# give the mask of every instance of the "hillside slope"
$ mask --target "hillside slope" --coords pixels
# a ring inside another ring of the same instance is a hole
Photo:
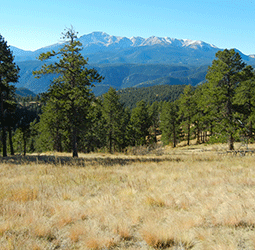
[[[94,68],[105,78],[101,83],[97,83],[95,88],[92,89],[97,96],[107,92],[110,86],[111,86],[119,90],[120,89],[143,85],[140,87],[147,86],[169,84],[171,85],[190,84],[194,86],[204,80],[204,76],[206,72],[207,66],[203,67],[182,66],[154,64],[138,65],[140,64],[116,64],[112,65],[88,65]],[[25,87],[37,94],[47,91],[51,82],[55,76],[53,75],[46,75],[39,79],[34,78],[32,71],[40,69],[42,62],[36,61],[29,61],[27,62],[19,62],[17,63],[20,68],[20,77],[19,82],[14,85],[18,88]],[[194,72],[199,72],[198,76],[194,77]]]
[[[147,103],[151,104],[156,101],[160,102],[161,101],[174,101],[178,99],[180,95],[181,94],[182,94],[185,87],[185,85],[159,85],[161,86],[156,86],[137,88],[129,88],[117,91],[117,92],[120,97],[120,102],[124,104],[124,106],[129,108],[131,109],[135,107],[137,102],[143,100]]]

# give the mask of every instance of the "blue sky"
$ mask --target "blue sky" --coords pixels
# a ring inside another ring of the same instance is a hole
[[[131,37],[136,36],[147,38],[151,36],[167,37],[183,39],[201,40],[208,43],[213,44],[220,48],[237,48],[245,54],[255,54],[255,0],[161,0],[46,0],[0,0],[0,33],[9,44],[22,49],[33,50],[59,42],[61,34],[65,28],[71,25],[82,35],[90,33],[94,31],[104,31],[110,35]]]

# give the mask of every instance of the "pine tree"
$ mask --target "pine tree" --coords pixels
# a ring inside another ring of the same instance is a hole
[[[28,140],[31,136],[31,123],[35,122],[35,121],[38,117],[37,113],[35,110],[27,108],[28,107],[19,107],[16,109],[16,113],[15,116],[17,124],[16,125],[17,131],[18,129],[21,134],[21,135],[23,143],[23,155],[25,156],[27,152],[27,144]]]
[[[41,145],[41,149],[60,152],[67,148],[64,147],[64,143],[69,144],[66,140],[66,136],[65,130],[68,126],[67,115],[65,111],[64,100],[62,101],[63,94],[55,89],[55,93],[50,98],[46,98],[46,105],[42,109],[43,112],[40,117],[40,121],[38,127],[39,135],[38,139],[39,139]]]
[[[19,69],[14,62],[14,58],[7,43],[0,34],[0,119],[2,131],[3,157],[7,156],[7,148],[6,127],[8,127],[7,120],[7,115],[10,111],[15,110],[16,105],[14,97],[15,88],[9,84],[14,83],[18,81],[18,75]]]
[[[106,147],[107,143],[106,144],[107,138],[107,131],[105,118],[103,116],[103,106],[102,97],[98,97],[93,104],[89,114],[89,119],[88,119],[90,123],[88,127],[84,130],[83,131],[82,141],[81,142],[84,149],[85,149],[84,152],[89,152],[94,151],[101,148]]]
[[[159,109],[159,104],[156,100],[155,102],[153,102],[151,106],[149,106],[148,110],[151,123],[151,129],[150,127],[151,132],[150,133],[152,137],[153,142],[156,143],[157,141],[157,133],[159,126],[159,120],[160,122],[159,116],[160,118]]]
[[[187,135],[187,145],[190,145],[191,135],[191,131],[192,119],[195,111],[195,107],[196,105],[193,97],[194,93],[193,89],[191,85],[187,85],[184,89],[183,95],[182,93],[178,101],[179,107],[179,114],[181,118],[183,127],[183,129]]]
[[[133,145],[137,146],[141,145],[145,145],[147,143],[147,139],[149,135],[149,129],[151,125],[148,110],[146,103],[142,100],[141,101],[137,103],[135,108],[132,111],[130,119],[130,129],[129,131],[131,140]]]
[[[11,154],[12,155],[14,155],[14,150],[12,138],[13,131],[15,128],[15,120],[16,122],[15,116],[17,108],[17,103],[15,91],[16,89],[13,85],[9,85],[9,90],[6,97],[7,100],[4,106],[7,105],[5,116],[5,120],[7,127],[8,135],[9,139],[9,143]]]
[[[73,153],[73,157],[78,157],[78,141],[81,130],[82,127],[86,127],[89,111],[91,104],[94,99],[94,95],[91,91],[91,87],[94,82],[100,82],[102,78],[95,69],[90,69],[86,68],[87,62],[81,54],[82,44],[76,40],[77,34],[72,27],[63,34],[63,38],[68,41],[59,52],[52,51],[52,52],[43,53],[38,57],[42,61],[49,59],[53,57],[58,57],[59,61],[52,64],[44,64],[40,70],[33,73],[39,77],[43,74],[56,74],[59,76],[54,79],[53,83],[48,91],[47,95],[49,100],[53,100],[58,103],[58,107],[61,108],[61,121],[66,119],[65,128],[64,127],[65,132],[70,132],[71,147]],[[49,112],[54,112],[54,109],[49,108]]]
[[[103,103],[102,108],[103,116],[106,122],[105,127],[106,125],[106,129],[108,145],[109,152],[112,153],[114,149],[115,150],[122,150],[125,146],[125,133],[126,129],[125,116],[125,111],[123,106],[124,105],[120,103],[119,98],[115,89],[111,87],[108,91],[108,92],[103,95]]]
[[[208,69],[206,77],[208,89],[207,90],[207,104],[210,108],[211,115],[215,117],[217,120],[216,126],[221,134],[228,136],[229,150],[234,150],[234,136],[239,124],[238,123],[235,116],[236,111],[235,109],[234,102],[235,92],[238,85],[242,79],[243,70],[246,64],[242,60],[240,54],[233,49],[229,50],[225,49],[224,51],[218,51],[216,54],[216,58]]]
[[[253,126],[254,124],[255,110],[255,73],[253,67],[249,65],[244,68],[244,69],[241,76],[242,81],[239,83],[235,91],[234,104],[239,113],[239,120],[240,126],[244,129],[244,133],[250,140],[253,139],[253,134],[254,130]]]
[[[206,106],[205,103],[205,98],[206,88],[206,84],[202,84],[202,85],[197,86],[193,94],[193,100],[194,102],[193,109],[194,107],[192,119],[193,129],[195,130],[197,141],[197,143],[203,143],[206,141],[207,135],[207,131],[210,130],[211,121],[208,115],[208,111]]]
[[[171,141],[173,147],[176,147],[178,140],[181,137],[180,120],[178,117],[178,107],[176,102],[173,103],[169,102],[164,102],[160,118],[161,122],[160,123],[160,128],[162,132],[162,135],[161,140],[163,141],[164,145],[168,145]]]

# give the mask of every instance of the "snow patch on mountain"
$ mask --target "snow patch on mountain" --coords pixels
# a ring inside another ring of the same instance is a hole
[[[141,37],[137,36],[139,37],[131,37],[130,39],[132,42],[132,46],[135,47],[141,46],[145,39]]]
[[[151,46],[158,45],[167,46],[188,47],[196,49],[204,47],[211,48],[217,48],[216,46],[208,44],[204,42],[195,40],[185,39],[179,39],[167,37],[160,37],[152,36],[148,38],[136,37],[126,38],[128,37],[112,36],[104,32],[94,32],[80,37],[79,39],[83,44],[84,47],[89,47],[95,45],[106,47],[119,47],[123,48],[130,47]]]

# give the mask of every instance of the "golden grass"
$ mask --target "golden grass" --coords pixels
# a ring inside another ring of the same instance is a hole
[[[255,156],[236,157],[219,154],[217,150],[211,146],[197,146],[193,146],[174,149],[166,149],[163,155],[152,155],[136,156],[117,154],[112,155],[102,154],[81,155],[81,159],[72,159],[67,155],[62,154],[45,156],[12,157],[1,159],[0,174],[0,249],[165,249],[190,249],[194,250],[227,249],[255,249],[255,173],[254,164]]]

